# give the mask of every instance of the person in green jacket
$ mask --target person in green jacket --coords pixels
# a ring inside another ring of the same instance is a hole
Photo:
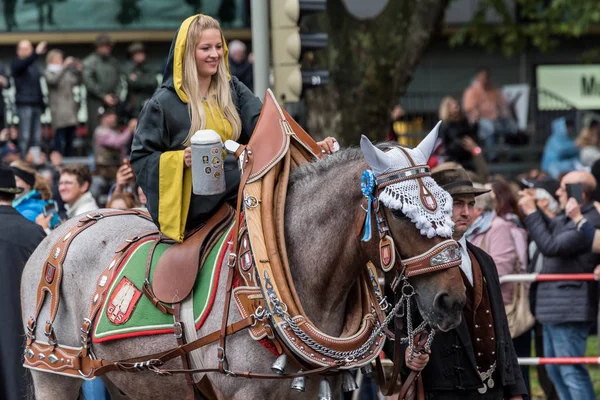
[[[181,242],[186,234],[202,224],[226,201],[235,202],[240,181],[240,176],[235,158],[227,154],[224,163],[226,190],[225,194],[210,196],[200,196],[192,193],[191,174],[191,154],[190,139],[195,132],[202,129],[212,129],[220,135],[223,142],[230,139],[243,144],[247,143],[253,131],[262,108],[262,103],[248,88],[229,72],[227,46],[218,21],[209,16],[199,14],[188,18],[181,24],[172,43],[161,88],[157,90],[141,111],[132,144],[131,163],[139,185],[147,197],[147,207],[154,221],[166,236]],[[326,151],[331,153],[335,139],[329,138],[319,144]]]
[[[128,118],[137,118],[145,102],[150,99],[157,88],[157,84],[156,73],[147,66],[146,59],[146,50],[144,46],[141,42],[135,42],[129,46],[128,50],[129,56],[132,62],[127,73],[126,79],[127,83],[127,98],[125,102],[125,110]]]
[[[102,107],[106,108],[117,107],[119,102],[119,95],[121,91],[121,72],[120,65],[117,59],[111,55],[113,44],[109,36],[105,34],[100,34],[96,39],[96,51],[88,56],[83,61],[83,82],[87,91],[87,135],[86,139],[88,151],[92,148],[94,131],[99,124],[99,109]]]

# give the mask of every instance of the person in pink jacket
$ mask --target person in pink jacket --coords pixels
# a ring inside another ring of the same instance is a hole
[[[521,261],[518,253],[516,241],[512,231],[517,229],[513,223],[498,216],[495,210],[496,206],[496,199],[493,191],[477,197],[474,212],[476,218],[474,222],[466,233],[467,240],[484,250],[494,259],[500,277],[509,274],[513,274]],[[504,284],[502,287],[502,294],[505,305],[512,303],[513,288],[513,284]],[[526,232],[521,228],[525,234],[524,239],[524,243],[519,243],[522,252],[526,252]],[[526,264],[521,267],[525,269]]]

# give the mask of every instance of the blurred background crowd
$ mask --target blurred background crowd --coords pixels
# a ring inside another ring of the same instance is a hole
[[[467,0],[420,2],[409,0],[368,2],[375,11],[365,14],[367,2],[346,0],[298,2],[322,5],[324,13],[315,20],[296,21],[302,31],[327,30],[330,43],[302,43],[297,64],[301,71],[300,94],[278,81],[278,66],[289,72],[289,54],[279,66],[276,46],[272,45],[270,85],[289,111],[317,140],[334,134],[343,145],[356,144],[362,133],[413,148],[436,123],[441,120],[438,142],[429,163],[433,170],[463,166],[469,173],[472,181],[493,191],[476,199],[475,217],[466,237],[492,255],[500,276],[523,273],[594,273],[600,261],[585,242],[576,243],[564,232],[577,230],[565,210],[569,195],[566,185],[580,185],[579,208],[587,220],[600,228],[600,85],[599,65],[582,62],[579,54],[597,45],[600,8],[595,0],[577,2],[524,0],[503,2]],[[198,1],[115,0],[102,6],[87,0],[6,0],[3,4],[4,28],[3,49],[12,49],[0,58],[0,164],[11,167],[21,191],[10,204],[23,216],[48,233],[68,218],[103,207],[125,209],[145,207],[146,200],[129,163],[130,148],[140,110],[160,85],[173,31],[186,16],[201,11],[219,18],[228,38],[230,72],[261,97],[264,91],[254,79],[260,44],[251,42],[249,17],[249,0]],[[557,356],[556,348],[580,357],[595,340],[599,290],[595,282],[560,282],[550,286],[507,284],[501,286],[506,307],[515,305],[515,292],[523,287],[536,324],[513,335],[514,346],[519,356]],[[532,368],[530,394],[554,399],[574,385],[600,393],[598,370],[581,365]],[[62,36],[61,30],[89,35],[85,39],[51,40]],[[468,42],[469,34],[478,33],[477,41]],[[530,369],[523,367],[523,373],[529,383]],[[94,26],[85,18],[94,12]],[[550,41],[563,34],[560,45]],[[135,30],[145,28],[149,27],[145,36]],[[314,68],[329,69],[325,75]]]

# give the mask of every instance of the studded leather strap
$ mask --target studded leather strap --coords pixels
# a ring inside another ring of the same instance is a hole
[[[101,219],[113,216],[128,215],[135,215],[146,219],[151,220],[150,216],[145,211],[135,210],[126,210],[122,211],[110,211],[103,213],[91,213],[79,219],[79,221],[74,227],[55,243],[43,266],[42,276],[38,285],[36,307],[35,313],[30,319],[28,323],[28,335],[27,344],[30,345],[35,339],[35,330],[36,324],[47,294],[51,296],[50,313],[50,317],[46,325],[45,333],[51,343],[56,344],[56,338],[52,325],[54,321],[58,310],[60,299],[60,286],[62,278],[63,270],[62,266],[68,251],[68,249],[75,237]]]

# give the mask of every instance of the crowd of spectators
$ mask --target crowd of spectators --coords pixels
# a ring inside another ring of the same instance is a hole
[[[589,113],[576,122],[570,114],[552,116],[548,138],[545,143],[539,169],[518,171],[514,180],[489,173],[489,163],[497,161],[496,148],[499,143],[520,142],[514,138],[524,133],[518,131],[514,110],[493,82],[488,68],[479,68],[470,86],[466,88],[461,99],[450,96],[443,98],[439,107],[440,128],[438,142],[429,163],[433,171],[463,166],[468,172],[472,181],[491,189],[490,193],[478,196],[474,208],[474,221],[465,235],[468,241],[485,250],[494,259],[499,276],[524,273],[563,274],[600,272],[600,258],[590,244],[577,221],[572,220],[566,212],[568,197],[581,209],[581,216],[591,227],[600,228],[600,190],[597,183],[600,178],[600,119]],[[560,281],[528,284],[507,283],[502,285],[502,295],[509,320],[515,351],[519,357],[531,357],[532,337],[537,357],[585,357],[588,336],[598,330],[598,286],[596,282]],[[595,399],[594,389],[587,367],[583,364],[538,366],[538,378],[547,399]],[[510,320],[518,302],[519,285],[523,286],[528,304],[528,318],[522,317],[518,331]],[[407,117],[401,106],[396,106],[391,114],[393,122]],[[522,367],[522,374],[529,390],[529,367]],[[400,142],[405,138],[389,137]]]
[[[48,43],[42,42],[34,46],[28,39],[18,42],[15,57],[10,66],[0,65],[0,91],[15,84],[15,106],[18,122],[6,120],[5,102],[0,100],[0,166],[6,180],[0,188],[1,218],[3,224],[21,224],[23,231],[35,232],[35,245],[31,240],[23,242],[23,254],[30,254],[43,236],[70,218],[105,207],[119,209],[146,208],[146,197],[136,182],[136,178],[129,162],[130,147],[140,111],[158,87],[157,74],[147,63],[146,49],[142,43],[132,43],[128,48],[129,62],[123,63],[112,55],[113,43],[108,35],[100,34],[95,41],[95,51],[82,60],[65,54],[58,48],[49,49]],[[232,73],[252,87],[252,58],[243,42],[233,41],[230,60]],[[22,354],[17,351],[5,360],[16,371],[10,376],[4,374],[3,365],[0,361],[1,376],[12,381],[0,385],[0,398],[19,399],[23,383],[19,381],[22,369],[15,367]],[[85,397],[99,400],[109,398],[100,379],[84,383],[83,390]],[[88,163],[69,162],[75,154],[74,146],[76,135],[83,130],[85,136],[84,151]],[[85,107],[87,111],[87,124],[81,126],[78,116],[82,103],[76,98],[74,89],[82,84],[86,90]],[[46,107],[50,110],[52,143],[43,143],[41,117]],[[23,256],[18,261],[14,276],[10,281],[14,287],[19,287],[20,273],[27,257]],[[0,235],[0,248],[6,248],[15,240]],[[11,324],[21,326],[12,314],[5,316]],[[48,90],[46,102],[42,90],[43,80]],[[45,54],[45,68],[40,68],[39,59]],[[18,299],[18,291],[10,295],[11,300]],[[18,315],[20,307],[15,304],[12,308]],[[12,344],[16,350],[22,344]],[[126,90],[120,86],[126,81]]]
[[[7,165],[15,161],[25,161],[38,173],[53,177],[53,181],[49,180],[54,195],[42,201],[53,201],[58,204],[59,213],[65,217],[64,201],[59,196],[58,181],[63,162],[68,165],[74,155],[84,156],[92,173],[92,179],[89,189],[99,206],[105,206],[114,187],[120,178],[118,169],[127,167],[132,138],[137,125],[137,117],[145,103],[159,87],[157,77],[160,71],[154,69],[147,63],[147,49],[141,41],[133,43],[127,47],[128,60],[120,60],[112,55],[114,44],[109,35],[99,34],[94,43],[94,51],[82,60],[66,54],[58,48],[52,48],[44,41],[35,45],[29,40],[21,40],[16,47],[16,56],[8,67],[0,63],[0,91],[14,85],[15,91],[14,109],[16,117],[6,120],[5,102],[0,100],[0,162]],[[253,84],[253,57],[243,42],[236,40],[229,42],[229,63],[232,75],[236,76],[252,90]],[[50,128],[41,125],[41,117],[47,107],[50,112]],[[83,100],[75,95],[77,87],[85,87],[86,96]],[[87,118],[84,126],[78,118],[83,107],[87,112]],[[134,204],[141,204],[136,187],[132,187],[131,192],[135,200]],[[43,141],[42,130],[48,131],[53,143]],[[45,68],[41,67],[40,58],[45,55]],[[75,139],[83,135],[83,146]],[[47,88],[47,97],[43,93],[44,81]],[[129,176],[129,180],[135,183],[135,177]],[[79,148],[73,148],[77,141]]]
[[[111,55],[113,44],[109,36],[100,35],[95,42],[96,50],[82,61],[64,54],[42,42],[35,46],[26,39],[17,45],[17,55],[9,69],[0,64],[0,89],[15,84],[18,126],[5,123],[5,111],[0,108],[0,164],[8,166],[14,175],[17,189],[9,202],[25,219],[36,224],[48,233],[65,219],[106,206],[119,209],[145,207],[146,199],[136,180],[128,159],[132,137],[137,125],[137,116],[146,101],[158,87],[155,72],[146,65],[146,50],[142,43],[133,43],[128,49],[130,64],[125,68]],[[493,149],[499,138],[517,134],[517,125],[499,89],[491,82],[489,69],[480,68],[461,100],[447,96],[440,104],[439,117],[441,122],[438,145],[430,163],[434,170],[461,166],[469,171],[471,179],[493,191],[477,197],[474,222],[465,234],[467,240],[485,250],[494,259],[499,275],[529,272],[552,273],[591,273],[600,262],[600,256],[593,253],[580,228],[565,213],[569,184],[582,187],[580,206],[585,221],[600,228],[600,191],[596,182],[600,177],[600,123],[593,119],[585,122],[578,136],[574,138],[574,122],[566,118],[557,118],[552,125],[552,132],[546,144],[540,170],[524,171],[514,182],[497,175],[490,176],[486,162],[495,159]],[[598,304],[598,286],[591,282],[541,282],[526,288],[532,312],[538,322],[512,338],[517,355],[524,357],[531,355],[531,338],[535,337],[536,355],[550,357],[584,357],[587,338],[597,320]],[[592,382],[585,365],[541,367],[539,377],[548,398],[575,399],[594,398]],[[79,104],[74,101],[73,87],[82,84],[87,88],[87,148],[93,155],[93,165],[65,164],[64,160],[73,154],[73,143],[78,126],[77,116]],[[252,88],[252,65],[244,43],[235,41],[230,44],[230,70]],[[42,150],[40,117],[45,106],[50,108],[54,143],[48,154]],[[502,286],[502,295],[506,308],[515,302],[515,283]],[[42,75],[48,87],[48,103],[44,103],[40,82]],[[35,63],[37,58],[46,53],[46,69],[41,72]],[[121,99],[121,76],[127,83],[127,95]],[[529,386],[528,369],[523,368],[523,376]],[[399,117],[400,111],[395,109],[392,117]]]

